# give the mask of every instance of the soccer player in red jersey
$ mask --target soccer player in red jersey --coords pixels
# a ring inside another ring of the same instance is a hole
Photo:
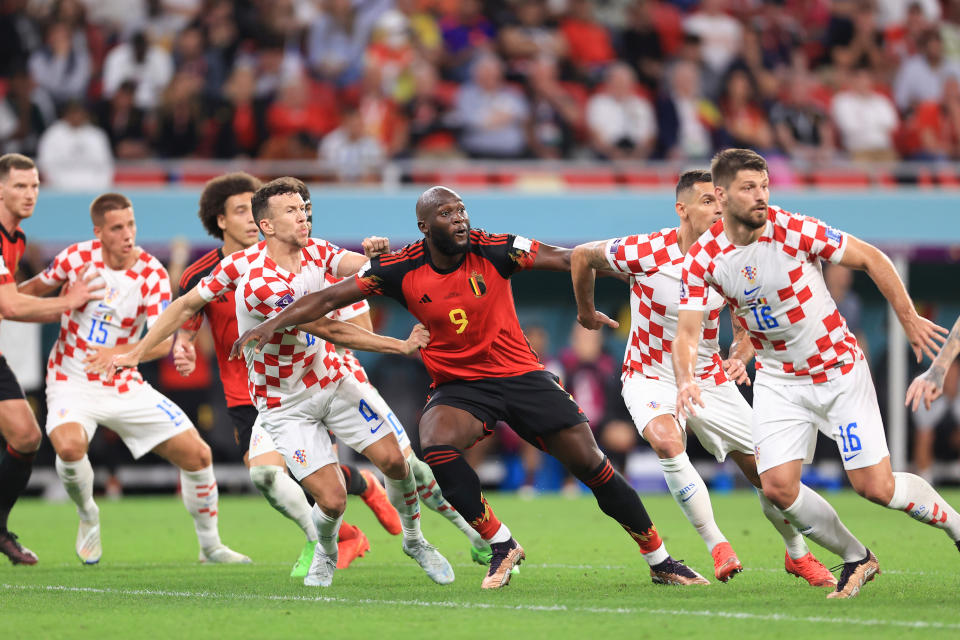
[[[25,236],[19,224],[33,214],[39,191],[39,176],[35,163],[26,156],[12,153],[0,156],[0,316],[10,320],[29,322],[48,322],[65,311],[83,306],[90,300],[102,297],[102,286],[90,285],[96,274],[84,274],[67,294],[58,298],[43,299],[19,292],[14,277],[25,248]],[[37,556],[18,542],[17,536],[7,529],[9,513],[25,488],[31,474],[33,460],[40,446],[42,435],[34,415],[15,376],[4,358],[0,353],[0,550],[15,564],[36,565]]]
[[[280,313],[243,334],[231,352],[234,357],[252,340],[258,353],[277,331],[315,319],[372,295],[388,295],[401,303],[429,329],[432,341],[420,352],[435,384],[419,425],[424,459],[431,467],[446,498],[492,547],[493,555],[481,588],[500,588],[509,582],[512,568],[526,557],[523,548],[514,540],[509,529],[497,519],[482,493],[478,477],[462,456],[461,451],[492,432],[496,420],[503,420],[528,441],[558,458],[571,472],[591,488],[602,510],[619,522],[637,542],[656,582],[707,584],[703,577],[669,556],[638,495],[602,454],[580,408],[543,367],[521,332],[508,278],[522,269],[570,270],[570,251],[513,235],[494,235],[472,228],[461,196],[440,185],[423,192],[416,205],[417,220],[424,239],[395,252],[372,259],[357,276],[296,300]]]

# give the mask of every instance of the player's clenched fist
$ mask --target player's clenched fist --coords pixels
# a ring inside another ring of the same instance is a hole
[[[413,327],[409,337],[404,342],[406,346],[405,354],[409,355],[425,347],[429,344],[430,336],[429,332],[423,324],[419,323]]]
[[[390,251],[389,239],[384,237],[372,236],[362,240],[362,246],[365,256],[369,258],[372,258]]]

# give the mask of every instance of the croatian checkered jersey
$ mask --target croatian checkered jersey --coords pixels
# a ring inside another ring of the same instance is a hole
[[[622,378],[638,374],[648,378],[675,381],[672,363],[672,344],[676,336],[684,256],[678,243],[678,228],[669,228],[651,234],[627,236],[608,240],[605,246],[605,257],[614,270],[630,275],[631,334],[625,350]],[[701,339],[698,344],[696,375],[702,380],[719,384],[727,380],[719,353],[718,330],[720,313],[725,303],[718,293],[710,291],[707,296],[705,320]]]
[[[708,290],[713,287],[731,305],[739,322],[746,329],[757,352],[758,377],[768,377],[779,383],[822,383],[847,373],[863,354],[826,288],[822,275],[820,259],[839,263],[848,245],[848,235],[816,219],[795,214],[770,206],[766,225],[758,241],[746,246],[734,246],[725,234],[722,220],[714,224],[689,250],[683,265],[684,294],[679,309],[701,310],[707,308]]]
[[[48,286],[76,282],[87,265],[91,265],[106,285],[103,299],[89,301],[84,306],[62,314],[59,336],[51,352],[47,366],[47,382],[88,381],[115,388],[121,394],[136,386],[144,383],[137,369],[127,368],[109,379],[85,371],[84,358],[96,347],[109,348],[138,341],[145,325],[148,329],[171,300],[171,288],[167,272],[157,259],[141,249],[133,266],[124,271],[110,269],[104,264],[101,245],[98,239],[75,244],[63,250],[39,276]]]
[[[361,383],[365,383],[369,381],[365,371],[353,352],[349,349],[336,347],[337,352],[340,356],[345,368]],[[328,318],[341,321],[347,321],[369,311],[371,305],[365,300],[361,300],[349,306],[334,310],[327,314]],[[325,286],[329,286],[343,280],[332,275],[328,272],[325,277]]]
[[[350,373],[332,344],[294,327],[290,327],[273,335],[260,353],[255,353],[251,344],[244,348],[244,354],[248,369],[248,381],[250,393],[260,411],[277,408],[300,399],[307,394],[329,386]],[[264,251],[250,262],[247,272],[237,282],[236,301],[238,329],[241,334],[280,312],[295,300],[310,292],[318,290],[328,285],[326,278],[330,261],[321,251],[311,251],[309,246],[302,251],[301,272],[294,274],[281,267]]]

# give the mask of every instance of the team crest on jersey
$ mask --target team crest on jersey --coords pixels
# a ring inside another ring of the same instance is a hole
[[[121,294],[119,290],[113,287],[108,287],[104,295],[103,300],[103,304],[109,305],[113,305],[117,301]]]
[[[474,293],[475,297],[482,297],[487,291],[486,285],[482,275],[474,270],[469,279],[469,284],[473,293]]]
[[[831,240],[839,244],[842,240],[842,236],[839,231],[831,227],[827,227],[825,233],[826,237]]]
[[[660,404],[656,401],[651,401],[647,403],[648,407],[655,410],[660,408]]]
[[[60,408],[57,413],[59,417],[59,418],[63,419],[64,418],[68,415],[69,411],[69,409],[64,408]]]
[[[285,308],[293,302],[294,298],[292,294],[287,293],[277,301],[276,306],[281,309]]]
[[[297,449],[293,454],[293,458],[303,467],[307,467],[307,460],[304,449]]]
[[[262,434],[258,433],[254,435],[250,444],[250,449],[256,449],[259,445],[262,440]]]
[[[747,279],[750,284],[755,284],[759,276],[758,270],[756,267],[747,265],[741,270],[741,274]]]

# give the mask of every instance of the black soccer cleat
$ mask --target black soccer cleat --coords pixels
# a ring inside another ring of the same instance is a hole
[[[841,575],[835,591],[828,594],[826,598],[852,598],[858,594],[862,586],[881,573],[877,558],[868,548],[866,554],[862,560],[844,563]]]
[[[683,563],[668,556],[666,560],[650,567],[650,573],[652,582],[656,584],[677,585],[685,586],[688,585],[708,585],[709,581],[692,569],[683,564]]]
[[[18,564],[33,565],[37,564],[38,558],[32,551],[22,546],[18,541],[16,534],[4,529],[0,531],[0,551],[8,557],[13,564]]]

